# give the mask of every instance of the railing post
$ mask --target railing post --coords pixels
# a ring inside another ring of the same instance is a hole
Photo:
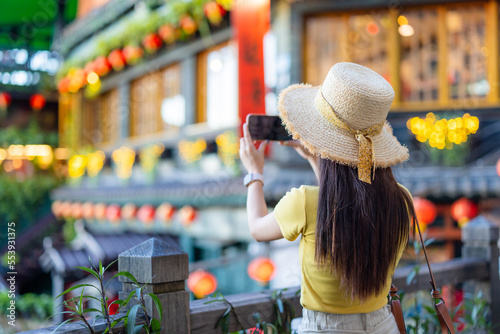
[[[118,258],[118,265],[119,271],[126,271],[135,276],[139,284],[146,284],[144,293],[153,293],[159,298],[163,309],[161,333],[190,333],[190,323],[189,292],[185,290],[185,281],[188,277],[189,272],[188,255],[184,252],[173,242],[166,242],[152,238],[120,254]],[[127,277],[120,276],[120,280],[124,284],[119,299],[125,299],[131,291],[137,289]],[[149,314],[158,319],[159,315],[151,298],[146,296],[146,307]]]
[[[465,258],[481,258],[489,260],[490,275],[489,294],[491,306],[491,318],[493,325],[493,330],[495,334],[500,334],[500,294],[499,259],[499,227],[493,224],[485,216],[479,216],[472,220],[463,228],[462,235],[462,240],[464,244],[461,255]],[[468,292],[474,293],[474,287],[470,286],[464,290]]]

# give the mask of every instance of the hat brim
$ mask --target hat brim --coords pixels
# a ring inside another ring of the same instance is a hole
[[[280,112],[280,116],[287,130],[294,139],[298,139],[312,154],[321,156],[321,158],[333,160],[342,164],[357,167],[359,160],[359,145],[354,134],[333,124],[324,118],[316,108],[314,101],[319,88],[308,84],[294,84],[282,91],[279,97],[278,108]],[[384,168],[404,162],[409,158],[409,153],[407,148],[399,143],[392,133],[392,129],[387,121],[380,133],[370,137],[373,147],[375,167]]]

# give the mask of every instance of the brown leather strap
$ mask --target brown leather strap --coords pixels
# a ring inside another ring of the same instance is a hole
[[[422,247],[427,265],[429,270],[430,278],[430,283],[432,287],[432,291],[431,292],[432,298],[440,300],[435,306],[437,314],[441,326],[442,334],[455,334],[455,331],[451,317],[442,297],[441,293],[439,289],[437,289],[436,285],[428,259],[426,250],[425,246],[419,225],[415,217],[414,220],[414,224],[416,224]]]
[[[398,329],[401,334],[406,334],[406,329],[404,319],[404,317],[399,297],[397,294],[398,289],[397,288],[394,284],[391,285],[390,294],[390,301],[391,311],[395,319]]]

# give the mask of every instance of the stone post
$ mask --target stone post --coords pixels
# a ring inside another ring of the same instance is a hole
[[[488,285],[489,291],[484,291],[489,299],[491,307],[491,318],[493,326],[493,330],[495,334],[500,334],[500,294],[499,259],[499,227],[493,224],[485,216],[479,216],[467,223],[462,232],[462,240],[464,244],[461,255],[465,258],[481,258],[489,260],[490,281]],[[465,292],[474,293],[475,288],[469,285],[465,287]]]
[[[152,292],[159,298],[163,309],[161,333],[190,333],[190,309],[189,292],[185,290],[185,281],[188,277],[189,273],[188,255],[184,252],[173,242],[165,242],[152,238],[120,254],[118,258],[118,271],[126,271],[132,274],[141,285],[146,284],[144,291],[145,295]],[[120,293],[120,299],[125,299],[131,291],[137,289],[128,278],[121,276],[119,280],[123,282],[123,287]],[[146,296],[146,307],[149,315],[159,319],[159,315],[151,298]]]

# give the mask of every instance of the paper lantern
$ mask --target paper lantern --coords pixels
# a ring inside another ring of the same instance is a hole
[[[130,221],[135,219],[137,214],[138,209],[136,205],[132,203],[128,203],[123,206],[121,212],[123,220],[124,219]]]
[[[158,29],[158,34],[162,39],[165,43],[170,44],[176,41],[176,32],[175,28],[171,25],[170,24],[166,24],[162,26]]]
[[[203,298],[203,297],[212,293],[216,290],[217,286],[217,281],[214,275],[206,271],[202,270],[197,270],[191,273],[190,272],[187,282],[188,289],[198,298]]]
[[[496,167],[497,174],[500,178],[500,158],[497,162]]]
[[[430,201],[426,199],[415,197],[413,201],[416,214],[418,220],[420,224],[424,224],[427,225],[433,223],[436,218],[437,213],[436,206]]]
[[[123,48],[123,56],[124,56],[127,63],[128,64],[134,64],[138,62],[142,57],[143,55],[143,51],[141,47],[132,45],[128,45]]]
[[[62,202],[59,200],[57,200],[52,203],[51,208],[52,212],[56,218],[60,218],[61,216],[61,208]]]
[[[44,96],[40,94],[33,94],[30,98],[29,102],[30,104],[30,105],[34,111],[37,111],[42,110],[46,103],[46,100]]]
[[[196,219],[198,215],[197,210],[191,206],[187,205],[183,207],[182,207],[179,212],[180,221],[181,221],[183,225],[188,226],[192,224]]]
[[[126,61],[124,56],[122,50],[118,49],[114,49],[116,50],[111,51],[107,58],[109,62],[115,71],[119,71],[123,69],[126,65]]]
[[[71,207],[71,201],[64,201],[61,205],[61,210],[60,208],[61,216],[64,218],[71,218],[72,214]]]
[[[106,217],[109,222],[116,225],[117,224],[120,222],[121,218],[121,209],[119,205],[117,204],[110,204],[106,209]]]
[[[186,15],[180,19],[180,26],[185,35],[191,35],[195,33],[198,27],[196,21],[191,17]]]
[[[467,224],[469,220],[477,216],[479,211],[476,203],[464,197],[463,197],[453,203],[451,207],[451,214],[454,220],[458,222],[459,226],[463,228]]]
[[[146,35],[143,40],[142,42],[145,49],[148,53],[153,53],[157,51],[162,45],[163,44],[162,39],[158,35],[154,33],[149,33],[151,34]]]
[[[106,211],[107,205],[104,203],[98,203],[94,205],[94,214],[96,219],[103,221],[106,219]]]
[[[82,203],[78,202],[75,202],[71,204],[71,216],[76,219],[80,219],[84,216],[83,215]]]
[[[103,56],[98,56],[94,61],[94,65],[93,63],[94,68],[94,72],[100,77],[104,76],[111,70],[111,66],[107,58]]]
[[[142,223],[147,224],[151,224],[154,222],[155,214],[155,209],[152,205],[146,204],[139,209],[137,213],[137,217]]]
[[[91,202],[84,202],[82,206],[82,214],[84,219],[90,220],[95,218],[94,208],[94,204]]]
[[[219,25],[221,22],[223,17],[226,12],[224,8],[221,6],[215,1],[211,1],[206,3],[205,4],[203,9],[205,15],[211,24],[215,25]]]
[[[69,77],[63,77],[59,82],[57,86],[59,93],[64,94],[69,92],[69,86],[71,81]]]
[[[11,96],[9,93],[5,92],[0,92],[0,110],[6,110],[10,104],[11,102]]]
[[[171,222],[176,210],[174,206],[169,203],[164,203],[157,207],[156,212],[156,216],[160,221],[165,222]]]
[[[260,283],[265,283],[271,280],[275,275],[275,266],[272,260],[268,258],[264,257],[259,257],[261,258],[257,258],[250,262],[247,269],[248,275],[253,279]]]

